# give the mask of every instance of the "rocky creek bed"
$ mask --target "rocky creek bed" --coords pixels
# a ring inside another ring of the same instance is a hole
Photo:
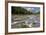
[[[40,15],[12,15],[11,20],[12,20],[11,24],[11,28],[29,28],[36,27],[40,27]]]

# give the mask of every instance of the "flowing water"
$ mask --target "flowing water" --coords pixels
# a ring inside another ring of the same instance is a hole
[[[11,19],[12,17],[11,21],[12,20],[11,24],[11,28],[29,28],[36,27],[40,27],[40,15],[12,15]]]

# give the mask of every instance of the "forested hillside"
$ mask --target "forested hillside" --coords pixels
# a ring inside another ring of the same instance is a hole
[[[32,13],[32,11],[29,11],[25,9],[23,7],[12,7],[11,9],[12,9],[12,14],[34,14],[34,13]],[[41,12],[39,12],[37,14]],[[35,13],[36,14],[36,13]]]

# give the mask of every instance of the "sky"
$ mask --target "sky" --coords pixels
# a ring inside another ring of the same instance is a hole
[[[29,7],[25,8],[23,8],[31,12],[32,10],[32,13],[36,13],[40,11],[40,7],[32,7],[28,8]]]

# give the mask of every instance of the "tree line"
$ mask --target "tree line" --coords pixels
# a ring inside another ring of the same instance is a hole
[[[14,7],[12,6],[11,8],[12,14],[34,14],[32,12],[27,10],[22,7]],[[40,13],[39,11],[38,13]]]

